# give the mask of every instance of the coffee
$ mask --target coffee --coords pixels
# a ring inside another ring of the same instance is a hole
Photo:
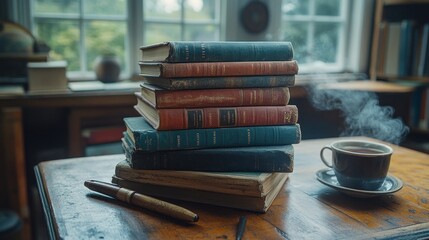
[[[320,153],[321,159],[327,166],[333,168],[335,174],[338,181],[342,186],[351,188],[367,190],[374,190],[379,188],[383,183],[387,174],[390,163],[390,158],[393,151],[389,146],[383,144],[364,141],[345,140],[333,142],[331,145],[322,148]],[[323,154],[324,150],[331,150],[332,154],[332,163],[329,163],[325,158]]]
[[[380,154],[385,153],[382,150],[373,148],[365,148],[354,146],[345,146],[341,148],[343,150],[352,152],[356,153],[371,154]]]

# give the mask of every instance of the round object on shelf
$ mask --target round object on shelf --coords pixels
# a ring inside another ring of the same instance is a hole
[[[245,30],[250,33],[255,34],[263,32],[267,28],[269,20],[269,12],[266,3],[259,1],[249,1],[243,8],[241,12],[240,17],[241,23]]]

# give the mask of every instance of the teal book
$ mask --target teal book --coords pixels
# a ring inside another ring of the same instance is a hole
[[[143,117],[130,117],[124,119],[128,135],[134,144],[136,150],[149,151],[177,150],[190,149],[216,148],[229,147],[263,146],[282,145],[286,145],[299,143],[301,139],[301,134],[300,125],[298,124],[271,126],[242,127],[226,128],[216,128],[198,129],[180,130],[158,131],[153,128],[145,121]]]
[[[262,42],[248,41],[235,42],[231,41],[169,41],[140,47],[141,53],[141,60],[147,62],[167,62],[171,63],[188,62],[214,62],[259,61],[289,61],[293,59],[293,48],[291,42],[272,42],[264,41]]]
[[[294,164],[294,150],[292,145],[266,146],[243,147],[235,148],[217,148],[189,150],[167,151],[148,152],[136,150],[134,145],[126,134],[122,140],[123,148],[128,162],[133,169],[162,170],[208,171],[237,172],[292,172]]]
[[[295,75],[274,75],[270,76],[264,75],[255,75],[253,76],[242,76],[220,77],[197,77],[175,78],[144,77],[143,80],[146,83],[170,90],[197,89],[212,89],[235,88],[279,87],[291,87],[295,85]]]

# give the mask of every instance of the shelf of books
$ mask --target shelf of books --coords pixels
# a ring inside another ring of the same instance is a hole
[[[373,46],[371,64],[371,79],[386,81],[414,88],[410,109],[410,128],[420,132],[424,131],[429,133],[429,28],[429,0],[414,0],[410,1],[398,0],[378,0],[376,7],[376,15],[374,23]]]
[[[261,212],[267,211],[293,170],[294,164],[294,153],[293,144],[298,144],[301,139],[301,130],[298,121],[298,107],[289,104],[290,96],[289,88],[294,86],[298,67],[297,62],[293,58],[293,49],[290,42],[191,42],[180,41],[163,43],[141,47],[141,74],[144,78],[140,91],[135,93],[136,99],[135,109],[142,116],[123,119],[127,130],[123,133],[122,144],[126,160],[117,163],[112,181],[120,185],[146,194],[169,199],[176,199]]]

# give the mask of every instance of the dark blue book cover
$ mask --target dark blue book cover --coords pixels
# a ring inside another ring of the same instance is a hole
[[[134,143],[136,150],[149,151],[175,150],[190,149],[216,148],[229,147],[261,146],[282,145],[286,145],[299,143],[301,139],[300,124],[273,126],[241,127],[227,128],[192,129],[186,130],[158,131],[153,128],[145,121],[143,117],[130,117],[124,119],[128,134]]]
[[[399,47],[399,51],[398,72],[399,76],[410,76],[412,75],[414,47],[415,43],[414,39],[416,37],[415,33],[416,27],[416,23],[412,20],[404,20],[401,24],[400,40]]]
[[[133,143],[125,133],[122,142],[126,157],[132,168],[136,169],[159,170],[174,170],[197,171],[206,171],[233,172],[237,171],[242,172],[292,172],[294,164],[294,153],[292,145],[265,146],[230,148],[218,148],[190,150],[164,151],[150,152],[136,150]]]
[[[187,62],[225,62],[248,61],[289,61],[293,59],[293,48],[290,42],[246,41],[237,42],[229,41],[170,41],[141,47],[142,61],[168,62],[172,63]]]

